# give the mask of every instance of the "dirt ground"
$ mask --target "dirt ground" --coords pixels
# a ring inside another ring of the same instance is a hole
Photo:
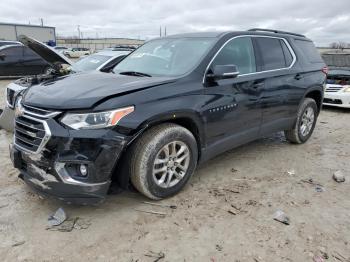
[[[253,262],[272,261],[324,261],[350,261],[350,132],[350,111],[326,108],[321,113],[314,135],[305,145],[288,144],[281,133],[276,134],[222,154],[199,168],[185,189],[177,196],[156,203],[167,205],[176,205],[176,209],[150,205],[142,202],[148,200],[136,193],[126,192],[109,196],[103,205],[89,207],[69,206],[57,201],[39,198],[17,177],[18,172],[12,167],[7,148],[13,136],[0,129],[0,256],[2,261],[185,261],[249,261]],[[71,219],[79,218],[81,225],[68,232],[47,230],[47,217],[55,211],[62,206]],[[283,210],[290,219],[290,225],[285,225],[272,219],[276,210]],[[344,171],[347,179],[345,183],[337,183],[332,180],[332,174],[338,170]],[[0,81],[0,94],[4,94],[4,87],[10,81]],[[139,210],[165,213],[161,215],[145,213]],[[321,192],[317,192],[315,184],[322,184]],[[0,96],[1,106],[5,105],[4,98]],[[306,182],[313,178],[313,184]],[[313,260],[318,256],[320,260]]]

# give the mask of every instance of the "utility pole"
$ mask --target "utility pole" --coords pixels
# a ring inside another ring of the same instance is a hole
[[[81,36],[80,29],[80,25],[77,25],[78,35],[78,39],[80,39],[80,34]]]
[[[43,22],[43,18],[40,18],[40,21],[42,28],[44,24]]]
[[[167,35],[167,27],[165,27],[164,34],[166,37]]]
[[[162,37],[162,27],[160,25],[160,37]]]

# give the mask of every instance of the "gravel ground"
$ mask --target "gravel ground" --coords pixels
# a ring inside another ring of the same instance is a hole
[[[286,142],[282,134],[278,133],[220,155],[199,168],[186,188],[177,196],[156,203],[167,205],[177,205],[176,209],[145,204],[146,199],[137,193],[127,192],[109,196],[103,205],[91,207],[68,206],[57,201],[39,198],[17,177],[18,172],[12,168],[8,154],[8,146],[13,136],[0,129],[0,256],[3,261],[182,261],[313,261],[318,256],[328,257],[328,261],[350,261],[350,164],[350,111],[326,108],[322,111],[313,137],[305,145],[292,145]],[[47,230],[47,219],[58,207],[63,207],[70,219],[76,220],[76,227],[70,232]],[[290,226],[272,220],[276,210],[283,210],[290,219]],[[332,174],[339,169],[346,175],[346,183],[337,183],[332,180]],[[10,81],[0,81],[0,94],[4,93],[4,87]],[[140,212],[140,210],[160,212],[166,215],[158,215]],[[321,184],[323,191],[317,192],[315,184]],[[0,105],[4,106],[4,98],[0,96]],[[308,183],[308,179],[313,179],[313,183]]]

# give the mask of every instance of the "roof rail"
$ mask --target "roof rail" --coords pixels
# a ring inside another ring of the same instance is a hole
[[[247,30],[250,31],[256,31],[269,32],[273,33],[286,34],[302,37],[306,37],[305,35],[289,32],[277,30],[271,29],[255,28]]]

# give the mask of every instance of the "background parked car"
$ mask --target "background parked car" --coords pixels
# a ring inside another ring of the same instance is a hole
[[[329,68],[329,72],[328,72],[323,104],[325,105],[346,108],[350,108],[350,53],[329,53],[323,55],[323,59],[324,59]]]
[[[55,49],[51,48],[46,45],[28,37],[23,37],[22,41],[27,48],[31,48],[34,52],[45,60],[51,65],[70,65],[71,73],[76,72],[95,71],[108,72],[126,56],[133,50],[113,51],[107,51],[101,52],[85,57],[74,63],[60,53]],[[20,79],[15,82],[8,85],[6,91],[6,106],[3,112],[0,112],[0,127],[8,131],[13,131],[14,115],[14,105],[19,95],[26,89],[31,86],[25,79]],[[51,77],[49,75],[39,77],[42,81]],[[52,77],[61,75],[61,72],[54,72]]]
[[[48,63],[43,60],[40,56],[28,48],[22,45],[8,45],[0,47],[0,77],[15,77],[20,76],[41,74],[46,72],[50,67]]]
[[[63,51],[63,54],[70,58],[80,58],[82,56],[86,55],[90,55],[90,50],[87,48],[82,48],[78,47],[80,48],[73,48]]]
[[[53,49],[58,52],[60,53],[64,53],[63,52],[68,50],[68,48],[67,47],[59,46],[55,46]]]
[[[71,66],[71,70],[74,72],[90,71],[94,70],[104,72],[109,72],[117,64],[127,55],[131,52],[130,50],[126,51],[126,50],[122,51],[104,51],[84,57],[79,60]]]
[[[0,48],[1,46],[10,45],[22,45],[20,42],[16,41],[0,41]]]

